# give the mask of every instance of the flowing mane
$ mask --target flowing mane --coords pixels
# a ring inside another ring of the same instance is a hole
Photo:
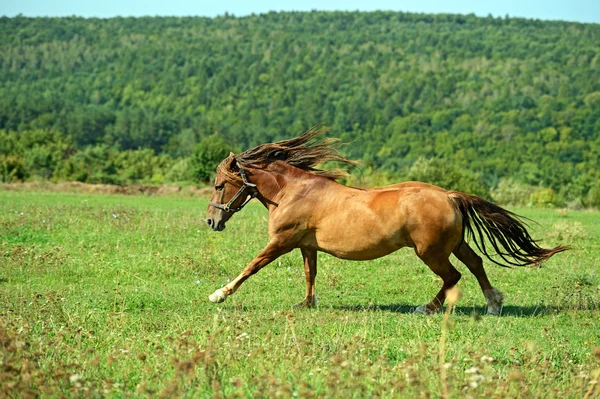
[[[319,137],[330,130],[326,127],[317,125],[296,138],[270,143],[262,144],[235,155],[231,155],[221,162],[217,169],[226,178],[235,181],[240,181],[240,173],[230,167],[236,159],[242,166],[253,167],[263,167],[267,164],[279,160],[319,176],[334,180],[347,176],[347,172],[343,169],[321,170],[314,167],[319,164],[330,161],[346,163],[352,165],[358,164],[358,162],[344,158],[338,151],[337,146],[339,139],[333,138],[323,138]]]

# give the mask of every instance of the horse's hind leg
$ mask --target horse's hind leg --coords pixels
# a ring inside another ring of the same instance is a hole
[[[429,267],[437,275],[443,279],[443,286],[436,296],[428,304],[420,306],[415,310],[415,313],[429,314],[438,311],[442,306],[446,298],[446,291],[456,285],[461,278],[461,274],[453,266],[450,262],[447,255],[440,256],[416,253]]]
[[[498,290],[491,285],[483,267],[482,258],[476,254],[468,244],[463,241],[453,252],[456,257],[467,266],[477,279],[485,297],[488,305],[487,313],[493,315],[500,315],[503,302],[503,296],[502,292]]]

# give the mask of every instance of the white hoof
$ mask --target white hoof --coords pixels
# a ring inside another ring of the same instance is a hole
[[[217,289],[213,294],[209,295],[209,300],[214,303],[219,303],[224,302],[227,297],[226,293],[225,295],[222,289]]]
[[[501,307],[489,307],[488,305],[487,314],[488,315],[500,316],[501,314]]]
[[[421,305],[414,309],[413,314],[422,314],[426,315],[434,313],[426,306],[428,305]]]

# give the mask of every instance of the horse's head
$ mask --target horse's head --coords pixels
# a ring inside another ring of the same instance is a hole
[[[248,181],[246,174],[236,159],[234,154],[230,153],[228,157],[219,164],[212,195],[209,204],[205,221],[214,231],[221,231],[226,227],[226,223],[234,213],[242,209],[250,199],[254,198],[256,191],[255,185]]]

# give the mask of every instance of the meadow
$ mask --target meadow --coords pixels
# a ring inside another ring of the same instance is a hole
[[[572,246],[572,250],[558,255],[539,268],[502,268],[485,261],[490,281],[506,294],[502,317],[485,316],[484,299],[475,279],[461,263],[452,258],[463,277],[458,286],[462,294],[455,307],[444,314],[427,316],[411,314],[415,307],[429,301],[442,283],[408,248],[371,262],[350,262],[319,254],[317,283],[318,307],[310,310],[292,308],[305,295],[301,255],[297,250],[275,261],[245,283],[237,293],[218,305],[209,302],[207,296],[237,274],[267,242],[268,213],[255,202],[233,217],[223,233],[211,232],[203,222],[207,200],[172,196],[130,196],[18,191],[0,191],[0,397],[192,397],[196,398],[273,397],[425,397],[455,397],[590,398],[599,396],[600,350],[600,212],[547,209],[513,209],[539,223],[531,225],[532,233],[545,247],[563,243]]]

